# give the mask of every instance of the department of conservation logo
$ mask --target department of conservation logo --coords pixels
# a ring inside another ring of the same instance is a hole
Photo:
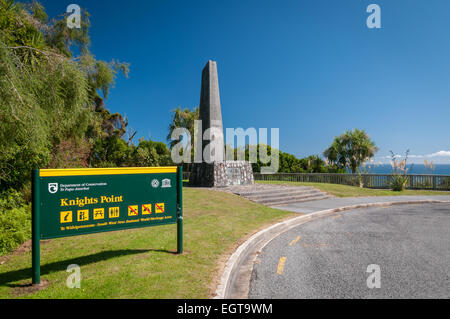
[[[58,191],[58,183],[49,183],[48,185],[48,189],[49,193],[54,194]]]
[[[151,183],[152,187],[154,188],[158,188],[160,184],[159,180],[155,179],[153,179]]]

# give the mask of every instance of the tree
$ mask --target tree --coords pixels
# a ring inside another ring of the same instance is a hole
[[[195,121],[199,119],[199,108],[197,107],[192,110],[188,109],[189,108],[182,109],[179,107],[172,111],[173,115],[173,119],[169,127],[169,133],[167,136],[167,140],[169,141],[170,149],[171,149],[181,140],[172,140],[172,134],[176,128],[184,128],[188,130],[191,136],[191,147],[193,143],[194,133],[194,125]]]
[[[128,64],[114,61],[110,62],[98,61],[89,53],[88,14],[84,11],[83,25],[81,29],[69,29],[65,22],[65,15],[49,20],[42,5],[36,2],[29,4],[21,4],[12,0],[0,0],[0,149],[0,192],[10,188],[20,190],[29,182],[31,169],[39,167],[44,168],[86,167],[90,163],[91,150],[98,140],[111,137],[120,138],[126,126],[126,121],[119,115],[111,114],[104,108],[103,101],[107,96],[109,88],[113,86],[118,71],[128,74]],[[101,150],[121,150],[122,146],[111,138],[109,146],[104,143],[98,145]],[[79,47],[80,57],[73,58],[72,47]]]
[[[173,113],[173,117],[172,121],[169,126],[169,132],[167,136],[167,140],[169,143],[170,151],[177,144],[182,141],[183,137],[179,138],[181,139],[172,140],[172,133],[178,128],[185,128],[189,132],[190,136],[191,162],[193,162],[194,156],[194,149],[193,145],[194,141],[194,127],[195,121],[199,119],[199,108],[197,107],[192,110],[188,109],[189,108],[182,109],[179,107],[172,111]],[[183,169],[186,171],[190,171],[191,167],[191,163],[183,163]],[[183,152],[189,147],[186,145]]]
[[[141,166],[145,167],[154,166],[166,166],[172,164],[169,150],[166,144],[149,140],[148,142],[143,139],[141,139],[139,144],[134,150],[132,154],[131,165],[129,166]]]
[[[355,129],[352,131],[347,131],[340,136],[336,137],[330,147],[324,151],[324,155],[331,164],[335,164],[339,168],[346,168],[351,169],[352,173],[356,173],[361,165],[371,158],[373,158],[378,149],[368,135],[364,130]]]
[[[265,157],[267,151],[267,156],[271,159],[273,153],[275,161],[277,156],[278,158],[279,168],[278,173],[338,173],[342,172],[342,169],[338,169],[335,165],[326,165],[326,162],[317,155],[313,155],[300,159],[293,155],[285,152],[282,152],[277,149],[273,149],[270,145],[259,144],[251,148],[257,152],[256,156],[257,160],[256,163],[252,163],[253,172],[260,173],[262,167],[270,165],[272,163],[262,163],[260,155],[262,151]],[[245,145],[245,160],[250,161],[250,145]],[[235,148],[234,153],[235,159],[237,154],[238,150]]]
[[[116,135],[112,135],[107,137],[96,140],[92,149],[90,159],[90,166],[95,167],[117,167],[126,166],[128,162],[129,156],[130,151],[126,142]]]

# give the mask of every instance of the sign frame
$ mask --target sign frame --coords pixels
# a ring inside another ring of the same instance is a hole
[[[64,169],[44,170],[36,169],[32,170],[32,284],[36,285],[40,284],[40,241],[42,236],[41,229],[41,190],[41,177],[88,176],[105,176],[120,175],[176,173],[176,221],[170,224],[177,223],[177,254],[183,254],[183,214],[182,195],[183,189],[182,170],[181,166],[173,167],[153,167],[143,168],[139,167],[127,168],[102,168],[80,169]],[[90,233],[108,232],[126,229],[138,228],[154,226],[160,226],[158,225],[146,224],[134,227],[92,231]],[[53,238],[73,236],[80,236],[87,233],[81,233],[79,234],[71,234],[51,237]],[[54,186],[49,184],[48,192],[52,193]]]

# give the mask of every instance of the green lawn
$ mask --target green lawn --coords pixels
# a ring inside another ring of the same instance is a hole
[[[352,197],[375,196],[393,196],[416,195],[450,195],[450,192],[435,191],[419,190],[406,190],[402,192],[395,192],[391,190],[383,190],[362,188],[351,186],[335,184],[319,183],[288,182],[282,181],[257,181],[257,183],[270,184],[281,184],[295,186],[309,186],[314,187],[320,190],[328,193],[337,197]]]
[[[262,206],[231,194],[215,191],[184,188],[184,255],[176,255],[176,225],[154,227],[57,239],[41,242],[41,278],[50,282],[49,288],[31,294],[26,286],[31,282],[31,251],[12,254],[6,259],[0,256],[0,298],[210,298],[214,290],[220,267],[243,239],[266,225],[294,216],[294,214]],[[66,269],[70,264],[78,264],[81,268],[82,281],[80,289],[68,289],[65,284],[68,276]]]

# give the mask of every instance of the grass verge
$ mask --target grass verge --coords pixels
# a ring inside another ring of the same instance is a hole
[[[326,192],[337,197],[356,197],[379,196],[403,196],[408,195],[412,196],[417,195],[450,195],[450,192],[439,191],[417,190],[407,190],[400,192],[396,192],[389,190],[370,189],[344,185],[337,184],[317,183],[292,182],[282,181],[257,181],[257,183],[268,184],[281,184],[295,186],[309,186],[314,187],[324,192]]]
[[[50,281],[49,288],[32,293],[27,285],[31,282],[31,254],[29,250],[0,258],[0,298],[209,298],[213,293],[220,267],[243,239],[265,226],[296,215],[256,204],[232,194],[216,191],[184,188],[184,244],[185,254],[181,256],[175,254],[176,248],[176,225],[171,225],[55,239],[41,242],[41,279]],[[65,271],[70,264],[80,265],[82,280],[80,289],[69,289],[66,285],[67,276],[71,275]]]

